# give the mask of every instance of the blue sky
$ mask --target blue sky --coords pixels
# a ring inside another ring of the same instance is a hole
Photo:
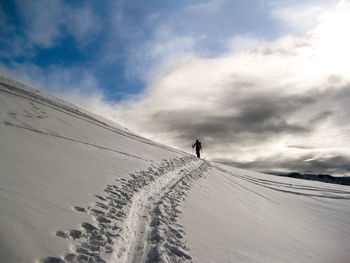
[[[234,1],[217,0],[211,1],[163,1],[159,0],[137,1],[69,1],[58,0],[12,1],[0,1],[1,15],[0,62],[9,69],[15,72],[22,66],[48,77],[56,71],[73,70],[75,76],[70,76],[66,85],[80,83],[87,73],[95,82],[92,88],[101,90],[107,100],[119,100],[128,95],[137,93],[145,88],[153,73],[170,58],[191,52],[202,57],[217,56],[227,51],[227,41],[237,35],[243,35],[269,41],[276,39],[286,34],[298,33],[295,28],[289,27],[271,14],[286,3],[292,6],[304,1],[278,1],[256,0]],[[331,4],[333,1],[323,1]],[[88,88],[85,92],[92,92]],[[153,50],[158,45],[158,50]],[[57,89],[69,88],[59,87]]]
[[[196,138],[201,140],[205,150],[205,157],[260,171],[289,171],[327,173],[341,175],[350,174],[350,124],[350,72],[350,38],[348,31],[350,24],[350,2],[345,0],[249,0],[173,1],[156,0],[138,1],[127,0],[123,1],[6,0],[0,2],[0,73],[45,90],[117,122],[142,135],[187,151],[191,150],[190,145]]]

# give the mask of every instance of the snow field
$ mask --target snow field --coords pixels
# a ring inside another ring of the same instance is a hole
[[[141,137],[118,125],[75,106],[12,81],[0,77],[0,260],[7,263],[34,262],[60,263],[65,262],[201,262],[263,262],[348,263],[350,256],[350,187],[346,186],[268,175],[199,160],[191,155]]]

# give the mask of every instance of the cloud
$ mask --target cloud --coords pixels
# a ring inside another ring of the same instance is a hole
[[[66,26],[71,35],[73,35],[76,40],[83,45],[84,45],[94,39],[101,29],[102,23],[98,17],[94,13],[90,7],[85,6],[78,9],[70,9],[68,12],[66,9],[67,17]]]
[[[187,109],[170,110],[158,111],[152,115],[152,122],[158,124],[157,130],[167,130],[179,141],[189,142],[194,138],[198,137],[207,142],[213,142],[214,145],[224,145],[229,144],[239,146],[248,145],[252,143],[259,143],[272,137],[290,133],[295,134],[299,133],[304,134],[312,131],[312,126],[307,126],[303,123],[294,123],[288,121],[290,115],[299,110],[305,105],[313,102],[313,98],[294,96],[284,96],[260,93],[261,94],[252,95],[247,98],[241,97],[240,93],[232,94],[225,93],[226,97],[220,98],[221,105],[219,104],[215,107],[207,107],[203,105],[202,109],[192,111]],[[207,143],[207,147],[212,147],[211,143]],[[236,99],[233,99],[235,95]]]
[[[63,17],[64,13],[64,7],[62,1],[58,0],[49,1],[41,0],[35,0],[33,1],[16,1],[16,6],[21,16],[24,21],[25,27],[25,34],[31,43],[45,47],[50,47],[54,45],[56,39],[63,35],[59,27],[62,22]]]
[[[330,11],[330,6],[319,5],[315,4],[313,5],[307,4],[303,4],[305,5],[301,5],[277,8],[273,10],[272,15],[274,17],[285,23],[286,25],[295,29],[299,32],[303,32],[304,33],[312,29],[326,19],[326,18]]]
[[[92,72],[88,70],[82,70],[77,67],[65,68],[56,66],[52,66],[44,69],[32,63],[17,63],[13,62],[10,67],[4,65],[0,65],[0,75],[7,76],[28,85],[45,90],[58,96],[68,98],[70,94],[80,94],[87,98],[89,93],[93,97],[97,95],[101,98],[102,96],[96,78]]]
[[[57,0],[47,1],[43,0],[23,1],[15,1],[15,7],[18,11],[21,19],[22,25],[23,35],[20,34],[12,36],[16,41],[20,40],[22,45],[22,49],[34,49],[34,46],[38,46],[46,49],[59,45],[59,40],[69,35],[73,36],[80,44],[84,44],[92,38],[97,35],[100,29],[101,25],[100,21],[92,10],[90,6],[86,5],[79,8],[74,7],[69,5],[62,0]]]
[[[263,50],[267,48],[271,43],[269,43],[266,41],[259,39],[253,37],[248,34],[244,35],[239,35],[235,36],[230,39],[225,41],[225,43],[226,49],[232,52],[239,52],[246,51],[246,52],[250,51],[250,52],[254,51]]]
[[[188,7],[187,7],[186,11],[194,14],[213,13],[215,13],[219,11],[223,6],[226,1],[224,0],[213,0],[208,2],[197,4],[192,5]]]
[[[140,46],[135,46],[130,52],[128,60],[129,70],[127,75],[140,78],[146,81],[153,79],[154,75],[158,73],[159,68],[172,67],[178,58],[180,58],[195,51],[196,39],[190,36],[178,36],[171,31],[171,29],[165,26],[162,26],[156,30],[153,38],[147,41]]]

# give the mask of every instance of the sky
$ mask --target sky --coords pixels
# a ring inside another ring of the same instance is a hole
[[[203,157],[240,167],[267,172],[326,173],[336,175],[349,175],[350,171],[350,69],[350,34],[350,0],[320,0],[251,0],[173,1],[151,0],[144,1],[122,0],[113,1],[101,0],[82,1],[46,0],[21,1],[1,0],[0,5],[0,74],[15,79],[63,98],[119,123],[144,136],[189,152],[195,139],[199,139],[203,146]]]

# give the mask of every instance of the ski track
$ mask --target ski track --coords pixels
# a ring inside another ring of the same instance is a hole
[[[285,193],[290,194],[305,196],[312,197],[334,199],[339,199],[350,200],[350,191],[339,190],[317,186],[308,186],[281,182],[268,180],[245,175],[230,171],[218,166],[214,166],[213,168],[219,171],[224,173],[229,174],[235,177],[248,182],[268,189]],[[250,191],[252,190],[246,189]],[[261,194],[255,193],[259,195]]]
[[[96,201],[92,207],[85,208],[77,206],[73,208],[78,212],[91,215],[95,224],[81,222],[79,229],[56,231],[56,235],[61,238],[75,240],[75,245],[71,253],[67,253],[64,257],[49,257],[41,259],[40,262],[48,263],[77,262],[89,262],[93,263],[114,262],[192,262],[189,251],[183,238],[184,232],[181,225],[177,224],[177,218],[181,211],[180,206],[191,186],[196,180],[204,176],[209,167],[209,163],[203,160],[198,160],[193,155],[169,160],[164,160],[157,166],[153,164],[146,170],[130,174],[130,179],[116,179],[116,183],[107,185],[103,190],[103,194],[95,195]]]

